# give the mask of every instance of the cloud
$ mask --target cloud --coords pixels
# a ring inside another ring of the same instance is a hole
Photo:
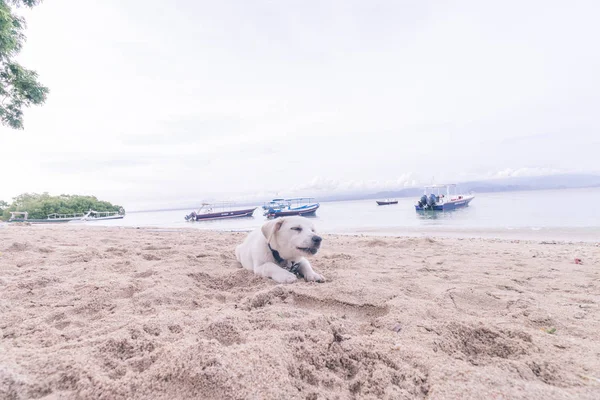
[[[132,208],[151,202],[169,207],[191,199],[263,199],[277,195],[322,197],[331,194],[391,190],[431,182],[454,182],[571,172],[598,171],[600,84],[597,68],[600,53],[591,51],[600,28],[595,22],[600,3],[591,2],[576,8],[547,3],[542,14],[534,3],[498,7],[487,2],[456,3],[434,7],[422,2],[336,2],[309,8],[304,2],[204,2],[179,0],[179,7],[163,7],[161,0],[107,0],[95,2],[64,0],[22,10],[28,22],[27,41],[19,60],[40,74],[40,80],[52,89],[45,106],[26,109],[26,130],[17,133],[0,126],[0,169],[7,172],[0,187],[0,198],[8,199],[26,191],[92,193]]]
[[[552,168],[547,168],[537,167],[535,168],[520,168],[516,169],[508,168],[488,174],[487,178],[495,179],[498,178],[531,177],[553,175],[570,172],[564,170]]]
[[[340,194],[345,194],[359,192],[379,191],[390,190],[399,190],[404,188],[417,186],[418,182],[415,178],[414,173],[411,172],[400,175],[397,179],[381,180],[339,180],[326,178],[321,176],[317,176],[307,183],[290,187],[286,192],[294,196],[300,195],[311,196],[321,195],[326,196]]]
[[[158,121],[152,129],[155,132],[144,132],[132,133],[124,135],[121,140],[123,145],[134,145],[165,146],[182,144],[195,145],[202,145],[207,139],[214,140],[215,138],[234,137],[243,135],[244,131],[249,129],[250,121],[245,121],[237,115],[203,115],[185,114]]]

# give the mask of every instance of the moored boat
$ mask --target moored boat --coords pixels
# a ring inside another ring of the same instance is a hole
[[[265,204],[261,208],[266,211],[270,209],[282,209],[287,207],[288,205],[287,200],[283,198],[276,198]]]
[[[384,205],[391,205],[398,204],[398,200],[394,199],[386,199],[384,200],[376,200],[377,205],[381,206]]]
[[[66,223],[74,221],[79,221],[86,215],[82,213],[66,214],[60,214],[56,213],[50,214],[45,219],[29,218],[29,212],[10,212],[11,216],[7,222],[12,223],[20,222],[24,222],[33,224],[54,223]]]
[[[291,199],[273,199],[270,203],[264,204],[263,209],[265,210],[264,215],[268,218],[275,218],[289,216],[314,216],[320,205],[319,203],[314,201],[314,198],[293,198]]]
[[[64,214],[56,213],[50,214],[44,219],[29,218],[29,212],[10,212],[11,216],[8,222],[14,223],[17,222],[24,222],[34,224],[59,223],[106,220],[117,219],[123,219],[126,213],[122,207],[119,212],[101,212],[90,210],[86,213],[78,213]]]
[[[225,219],[247,217],[252,217],[256,207],[241,209],[232,209],[234,203],[203,203],[197,211],[194,211],[185,217],[185,221],[197,221],[208,220]]]
[[[457,193],[457,188],[455,184],[440,184],[425,187],[424,193],[415,205],[415,211],[448,211],[460,208],[467,207],[474,198],[474,196],[470,194],[461,194]]]
[[[85,221],[93,221],[108,220],[123,219],[125,215],[123,208],[118,212],[100,212],[91,210],[80,220]]]

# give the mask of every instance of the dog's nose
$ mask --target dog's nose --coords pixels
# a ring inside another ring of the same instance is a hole
[[[312,240],[315,244],[320,244],[322,240],[323,239],[319,236],[314,236],[313,235]]]

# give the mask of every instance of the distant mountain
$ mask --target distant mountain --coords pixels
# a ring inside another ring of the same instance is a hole
[[[596,187],[600,187],[600,175],[586,174],[564,174],[560,175],[529,177],[515,177],[459,183],[459,190],[463,192],[485,193],[542,190],[565,189]],[[413,187],[395,190],[383,191],[374,193],[362,192],[356,192],[340,194],[320,195],[316,200],[321,202],[336,201],[345,201],[375,199],[411,197],[416,198],[422,194],[423,187]],[[197,204],[182,206],[155,209],[155,211],[180,210],[192,210],[198,208]],[[267,198],[250,202],[246,201],[239,202],[236,206],[255,206],[271,200]]]
[[[384,191],[375,193],[371,193],[359,192],[349,194],[339,195],[322,196],[318,200],[323,202],[332,201],[350,201],[355,200],[378,199],[386,198],[407,197],[413,197],[421,195],[423,190],[422,188],[406,188],[401,190],[393,191]]]
[[[541,190],[564,189],[595,187],[600,187],[600,175],[582,174],[565,174],[561,175],[530,177],[516,177],[504,178],[482,181],[471,181],[458,184],[460,191],[465,192],[485,193]],[[385,191],[374,193],[356,193],[341,195],[333,195],[319,198],[322,201],[340,201],[369,199],[390,198],[417,197],[421,195],[423,190],[422,188],[405,188],[393,191]]]
[[[483,193],[484,192],[495,192],[516,191],[539,190],[564,189],[594,187],[600,187],[600,176],[596,175],[582,174],[565,174],[559,175],[532,177],[519,177],[496,179],[488,181],[482,181],[468,182],[460,185],[464,190]]]

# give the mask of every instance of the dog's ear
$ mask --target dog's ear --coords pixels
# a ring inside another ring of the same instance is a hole
[[[275,235],[277,231],[279,231],[284,221],[284,219],[283,218],[279,218],[272,221],[270,221],[264,224],[261,229],[263,234],[267,240],[267,243],[271,243],[270,242],[272,238],[274,234]]]

